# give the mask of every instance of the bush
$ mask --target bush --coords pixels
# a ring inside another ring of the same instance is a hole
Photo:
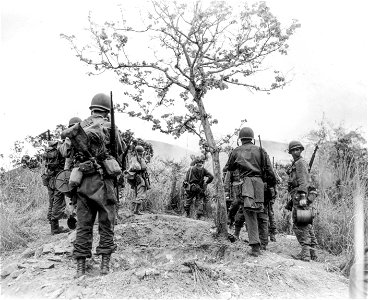
[[[1,205],[1,248],[2,252],[12,250],[27,245],[27,243],[37,238],[39,234],[31,229],[35,222],[42,221],[46,221],[47,210],[48,206],[47,201],[48,201],[47,190],[42,184],[40,176],[41,174],[41,169],[36,169],[32,171],[26,168],[19,167],[19,168],[1,174],[0,183],[1,191],[0,195]]]

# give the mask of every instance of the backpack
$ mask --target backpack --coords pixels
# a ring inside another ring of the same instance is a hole
[[[48,144],[50,145],[45,149],[45,153],[43,154],[43,158],[45,162],[45,166],[48,170],[53,171],[57,169],[58,167],[62,169],[65,160],[62,158],[58,150],[58,142],[53,142]]]

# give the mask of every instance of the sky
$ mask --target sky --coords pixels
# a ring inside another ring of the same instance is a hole
[[[216,137],[224,136],[239,126],[241,120],[245,118],[256,134],[267,140],[286,142],[295,139],[302,139],[324,117],[335,124],[367,134],[367,40],[366,1],[349,1],[273,0],[266,3],[285,26],[291,23],[291,19],[296,19],[302,24],[290,40],[289,54],[278,61],[282,68],[293,79],[287,86],[268,95],[261,93],[252,93],[239,87],[208,93],[204,100],[207,110],[220,122],[213,130]],[[0,122],[1,138],[0,153],[7,155],[14,141],[23,139],[28,135],[36,135],[48,129],[54,129],[57,124],[66,124],[72,116],[88,117],[90,101],[96,93],[113,91],[115,102],[126,101],[123,95],[124,87],[111,76],[87,76],[88,70],[75,56],[66,40],[60,38],[60,33],[80,35],[88,24],[87,18],[89,11],[103,19],[113,19],[117,14],[117,1],[80,1],[3,0],[1,10],[1,99]],[[151,130],[151,124],[118,114],[116,120],[120,130],[132,129],[138,137],[166,142],[190,148],[196,147],[196,137],[187,135],[175,140],[171,137]],[[144,9],[144,1],[120,1],[128,10],[136,7]]]

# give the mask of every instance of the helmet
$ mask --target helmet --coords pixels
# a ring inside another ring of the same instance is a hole
[[[288,151],[290,155],[291,151],[291,150],[299,148],[302,150],[304,150],[304,148],[302,144],[300,143],[302,142],[296,141],[291,141],[289,144]]]
[[[111,101],[110,97],[105,94],[101,93],[97,94],[92,98],[91,105],[89,108],[91,110],[96,109],[106,111],[110,111],[111,107]]]
[[[135,147],[135,151],[139,153],[143,153],[144,152],[144,148],[140,145],[138,145]]]
[[[244,127],[240,130],[239,135],[239,137],[237,138],[242,139],[246,138],[250,139],[254,139],[254,134],[253,130],[249,127]]]
[[[78,117],[73,117],[69,120],[69,124],[68,127],[70,127],[76,124],[77,123],[81,122],[82,120]]]

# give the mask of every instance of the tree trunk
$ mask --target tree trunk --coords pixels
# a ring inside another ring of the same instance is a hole
[[[219,150],[216,145],[212,132],[202,100],[200,98],[195,100],[198,106],[201,118],[201,123],[204,129],[206,140],[210,148],[212,158],[214,178],[216,207],[217,207],[215,215],[215,222],[217,230],[217,235],[227,238],[228,234],[227,221],[226,202],[225,197],[225,192],[221,174],[222,174],[220,165],[219,154]]]

